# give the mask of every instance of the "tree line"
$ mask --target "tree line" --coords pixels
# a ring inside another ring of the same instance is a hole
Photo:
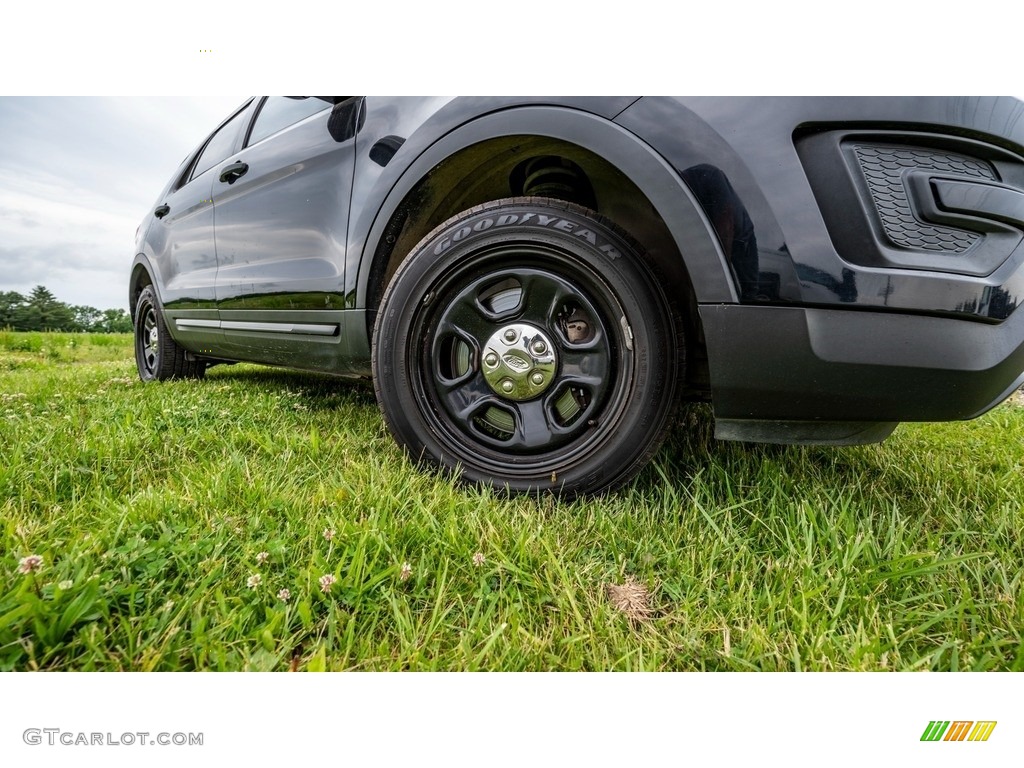
[[[35,287],[28,297],[16,292],[0,292],[0,329],[8,329],[16,331],[45,331],[118,333],[131,332],[133,328],[130,316],[122,309],[112,309],[100,310],[90,306],[69,305],[60,301],[46,288],[40,285]]]

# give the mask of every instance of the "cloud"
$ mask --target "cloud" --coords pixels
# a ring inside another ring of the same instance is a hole
[[[127,308],[127,283],[136,229],[183,158],[244,100],[240,97],[206,97],[194,98],[0,98],[0,223],[0,290],[26,292],[38,284],[46,285],[59,299],[68,303]]]
[[[48,245],[17,248],[0,247],[0,291],[15,291],[25,294],[37,285],[46,285],[60,300],[70,304],[90,305],[101,309],[121,307],[127,309],[128,264],[119,264],[115,267],[101,266],[89,267],[90,263],[101,261],[104,254],[100,243],[63,241]]]

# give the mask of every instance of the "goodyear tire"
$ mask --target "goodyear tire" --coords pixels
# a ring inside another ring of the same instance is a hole
[[[681,364],[678,341],[666,300],[637,246],[624,232],[592,211],[561,201],[530,197],[501,200],[473,208],[440,225],[413,248],[385,292],[373,335],[373,367],[376,395],[392,434],[414,459],[467,480],[517,492],[548,490],[567,496],[605,491],[625,483],[649,460],[659,446],[670,421]]]

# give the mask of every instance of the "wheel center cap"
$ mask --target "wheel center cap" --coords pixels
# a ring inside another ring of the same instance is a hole
[[[549,337],[536,327],[521,323],[505,325],[489,338],[484,347],[482,357],[482,372],[491,389],[503,398],[518,401],[527,400],[538,396],[548,389],[554,379],[557,362],[556,350]]]

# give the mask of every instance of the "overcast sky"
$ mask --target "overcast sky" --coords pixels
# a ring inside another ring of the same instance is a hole
[[[65,303],[127,309],[127,284],[136,228],[184,156],[246,98],[238,95],[154,98],[76,97],[0,97],[0,291],[30,292],[35,285],[44,285]]]

